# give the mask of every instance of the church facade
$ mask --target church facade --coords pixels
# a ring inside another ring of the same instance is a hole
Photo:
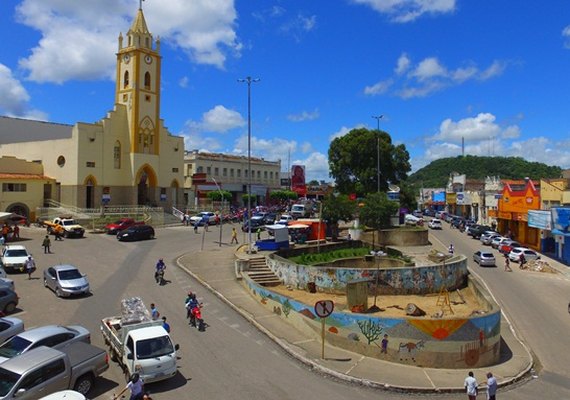
[[[155,40],[147,27],[143,12],[140,7],[135,18],[125,37],[121,34],[118,39],[115,98],[113,109],[101,120],[92,124],[79,122],[73,126],[14,118],[0,117],[0,154],[42,163],[45,175],[54,178],[56,182],[52,199],[67,205],[83,208],[98,208],[104,205],[147,205],[168,208],[183,202],[183,192],[184,142],[182,137],[174,136],[169,133],[160,116],[161,62],[160,39]]]

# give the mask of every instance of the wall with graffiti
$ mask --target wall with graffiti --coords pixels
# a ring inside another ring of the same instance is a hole
[[[369,292],[374,292],[376,281],[376,274],[378,274],[378,294],[401,295],[437,293],[444,287],[449,291],[465,287],[467,283],[467,258],[459,254],[444,264],[420,266],[411,266],[375,269],[373,262],[370,268],[361,268],[359,260],[354,262],[354,267],[310,266],[291,263],[290,261],[275,254],[271,254],[266,259],[267,265],[284,283],[298,289],[307,289],[309,282],[314,282],[318,290],[323,292],[345,294],[346,290],[346,284],[351,281],[365,278],[369,279]],[[350,260],[344,260],[344,265],[348,264]]]
[[[335,311],[326,320],[326,340],[332,344],[367,356],[405,364],[436,368],[475,368],[498,364],[500,355],[500,327],[501,315],[499,307],[470,278],[469,283],[488,304],[488,313],[465,318],[446,318],[434,319],[427,317],[389,318],[374,317],[370,315]],[[293,326],[307,332],[312,332],[317,340],[321,327],[321,320],[315,313],[313,307],[272,291],[268,288],[258,285],[245,275],[243,282],[250,293],[265,307],[286,320]]]

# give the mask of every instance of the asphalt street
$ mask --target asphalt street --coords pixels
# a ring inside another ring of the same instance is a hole
[[[374,391],[363,387],[349,385],[323,377],[301,366],[227,305],[201,287],[184,272],[176,267],[175,259],[184,254],[220,251],[218,229],[213,226],[205,236],[194,234],[192,228],[181,226],[157,230],[157,238],[151,241],[119,243],[114,236],[89,234],[83,239],[69,239],[52,244],[53,254],[44,255],[40,245],[45,231],[36,228],[22,229],[22,236],[32,239],[23,243],[34,253],[38,266],[35,279],[28,282],[26,275],[11,275],[21,298],[19,317],[25,321],[27,328],[48,324],[80,324],[92,331],[92,343],[104,347],[98,326],[102,317],[119,314],[120,299],[131,296],[141,296],[148,306],[153,301],[171,324],[173,340],[180,344],[179,375],[168,381],[147,386],[154,399],[348,399],[370,399],[374,398],[397,399],[426,396]],[[565,334],[570,327],[570,322],[567,310],[569,281],[561,275],[549,275],[516,270],[512,273],[503,272],[501,268],[481,268],[471,263],[471,269],[485,281],[526,343],[533,349],[542,366],[537,379],[503,390],[500,399],[570,398],[569,372],[565,367]],[[84,298],[59,299],[43,285],[40,276],[43,268],[60,263],[73,263],[89,276],[93,295]],[[205,333],[190,328],[185,318],[184,299],[188,290],[196,291],[204,303],[203,315],[209,326]],[[439,239],[442,249],[453,241],[457,252],[470,255],[481,246],[478,242],[444,225],[444,231],[431,234],[435,245]],[[110,399],[126,384],[118,365],[113,364],[98,382],[91,398]],[[167,285],[158,287],[153,278],[154,265],[160,256],[167,262]],[[230,241],[230,228],[225,226],[222,247]],[[430,395],[435,398],[460,399],[465,395]],[[249,296],[244,290],[234,296]],[[230,258],[227,268],[233,268]]]

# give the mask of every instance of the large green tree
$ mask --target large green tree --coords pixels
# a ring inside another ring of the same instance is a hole
[[[322,219],[328,223],[331,228],[333,241],[338,237],[338,222],[342,220],[347,221],[351,220],[355,211],[355,201],[350,200],[347,195],[340,195],[336,196],[331,194],[324,198],[322,204]]]
[[[407,178],[407,174],[411,169],[408,152],[404,144],[394,145],[389,134],[383,131],[360,128],[352,130],[347,134],[332,141],[328,152],[331,175],[335,180],[338,190],[342,193],[356,193],[360,195],[378,191],[378,176],[381,191],[387,191],[389,182],[396,184]],[[379,162],[380,169],[377,168]]]
[[[386,193],[379,192],[381,193],[374,193],[370,194],[364,199],[364,203],[360,210],[359,217],[360,215],[360,221],[367,226],[375,229],[376,230],[390,226],[390,221],[392,216],[395,215],[399,207],[398,203],[390,200],[389,200]]]

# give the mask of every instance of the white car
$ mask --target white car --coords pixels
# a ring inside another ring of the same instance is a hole
[[[290,215],[286,214],[282,214],[277,224],[288,225],[289,222],[294,221],[294,218]]]
[[[39,399],[40,400],[84,400],[88,399],[85,396],[78,392],[71,390],[63,390],[65,391],[60,391],[46,396]]]
[[[497,249],[501,243],[507,240],[508,240],[508,238],[501,236],[495,236],[497,237],[493,238],[490,244],[492,248]]]
[[[407,214],[404,219],[405,225],[418,226],[424,225],[423,224],[423,218],[419,218],[411,214]]]
[[[190,224],[194,226],[195,225],[201,226],[204,225],[205,221],[208,221],[208,225],[211,225],[215,223],[215,217],[216,213],[212,212],[203,211],[194,216],[193,215],[190,219]]]
[[[19,271],[23,271],[24,265],[25,267],[25,262],[30,254],[27,250],[25,246],[19,245],[6,245],[2,253],[1,260],[3,264],[6,271],[14,272]]]
[[[479,266],[491,266],[491,267],[496,265],[496,260],[494,255],[492,252],[485,250],[482,250],[475,252],[473,256],[473,259],[475,263],[479,264]]]
[[[10,317],[0,318],[0,343],[2,343],[14,336],[24,331],[24,322],[18,318]]]
[[[482,244],[486,245],[490,245],[491,242],[494,237],[501,236],[499,233],[492,231],[487,231],[480,236],[480,240]]]
[[[540,255],[535,251],[527,248],[521,247],[514,247],[508,255],[510,260],[514,262],[519,262],[521,253],[522,254],[524,254],[524,257],[526,261],[537,260],[535,259],[540,259]]]
[[[434,229],[442,229],[442,223],[440,219],[434,218],[433,219],[429,221],[428,226],[429,228]]]

